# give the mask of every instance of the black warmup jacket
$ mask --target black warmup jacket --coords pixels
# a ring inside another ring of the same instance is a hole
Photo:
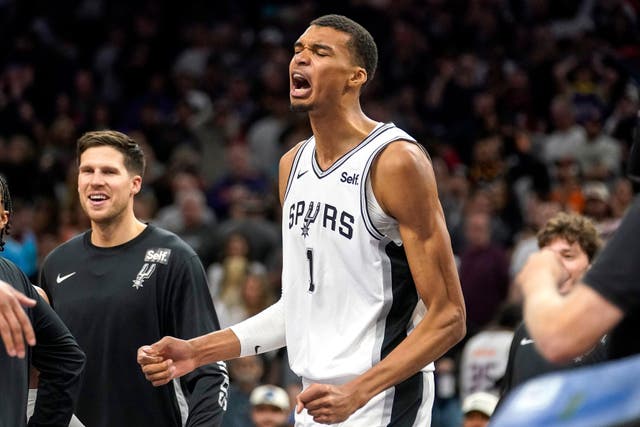
[[[35,307],[25,309],[36,335],[37,346],[28,349],[27,356],[23,359],[9,357],[3,344],[0,340],[0,427],[16,427],[25,426],[30,363],[40,370],[38,397],[34,413],[29,422],[28,426],[68,426],[77,401],[85,360],[85,356],[69,331],[49,305],[40,297],[22,271],[12,262],[0,257],[0,279],[8,283],[22,293],[38,301]]]
[[[91,245],[91,230],[79,235],[52,251],[43,264],[40,280],[56,311],[72,332],[87,355],[87,366],[76,415],[87,427],[181,427],[184,419],[187,426],[219,426],[226,406],[228,379],[224,363],[211,364],[200,368],[176,381],[156,389],[145,378],[136,360],[138,347],[156,342],[167,335],[188,339],[220,329],[208,290],[205,272],[195,252],[173,233],[148,225],[142,233],[131,241],[115,247],[104,248]]]
[[[616,231],[606,244],[583,279],[584,283],[592,288],[605,299],[623,311],[624,317],[613,329],[609,334],[610,338],[610,355],[613,360],[640,354],[640,341],[639,337],[640,323],[640,258],[638,254],[640,250],[640,195],[636,196]]]
[[[565,364],[555,364],[546,360],[537,350],[524,323],[521,323],[514,333],[514,336],[510,347],[509,356],[501,391],[502,400],[513,388],[533,378],[548,373],[607,361],[609,357],[608,350],[608,337],[603,337],[597,345],[588,353]]]

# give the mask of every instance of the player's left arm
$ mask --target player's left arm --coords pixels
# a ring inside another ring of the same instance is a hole
[[[29,425],[68,425],[78,400],[86,358],[76,341],[62,321],[48,304],[43,299],[40,288],[32,287],[24,276],[25,284],[29,290],[30,296],[39,301],[33,309],[33,323],[37,338],[37,344],[33,349],[31,362],[34,368],[39,371],[38,384],[38,393],[33,415],[29,421]]]
[[[205,271],[196,254],[192,254],[185,259],[182,265],[169,280],[171,292],[170,297],[164,302],[166,310],[170,313],[168,317],[169,321],[163,334],[178,337],[182,339],[190,339],[219,329],[219,323],[208,290]],[[229,382],[226,366],[223,361],[204,365],[181,377],[178,381],[188,403],[189,413],[187,427],[204,426],[220,426],[226,406]]]
[[[298,410],[307,409],[317,422],[333,423],[342,421],[380,392],[408,378],[442,355],[464,336],[466,315],[463,297],[442,208],[438,198],[435,178],[431,164],[425,153],[415,144],[405,141],[398,141],[389,145],[379,156],[371,171],[371,176],[374,193],[382,208],[398,221],[400,232],[417,292],[427,308],[427,314],[408,337],[403,340],[388,356],[375,366],[354,380],[341,386],[334,386],[315,384],[306,389],[298,398]]]

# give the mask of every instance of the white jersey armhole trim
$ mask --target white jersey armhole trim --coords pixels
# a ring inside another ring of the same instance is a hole
[[[401,132],[400,136],[396,135],[381,144],[370,156],[363,170],[363,177],[365,178],[361,187],[361,198],[360,207],[365,226],[368,232],[376,239],[380,240],[386,236],[384,229],[380,230],[380,218],[389,218],[389,225],[394,226],[398,224],[394,219],[386,214],[379,204],[375,196],[372,186],[370,176],[371,165],[383,149],[393,142],[403,140],[417,144],[416,140],[411,137],[403,131],[397,129]],[[387,236],[397,244],[401,243],[399,236]]]
[[[302,143],[295,155],[292,164],[287,180],[287,184],[283,200],[283,204],[286,199],[293,182],[296,170],[298,169],[298,165],[301,157],[305,149],[310,142],[313,138],[313,136],[308,139]]]

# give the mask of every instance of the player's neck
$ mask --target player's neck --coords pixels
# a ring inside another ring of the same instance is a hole
[[[343,155],[361,142],[375,127],[379,123],[365,116],[358,104],[357,108],[346,110],[335,109],[329,112],[322,113],[318,112],[310,112],[309,115],[311,127],[315,138],[317,160],[319,165],[322,169],[326,169],[330,166]]]
[[[108,222],[92,222],[91,231],[91,243],[96,246],[101,247],[114,247],[125,243],[137,237],[148,226],[140,221],[131,212],[127,214]]]

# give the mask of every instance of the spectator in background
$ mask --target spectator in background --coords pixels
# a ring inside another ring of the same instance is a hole
[[[579,213],[583,211],[585,202],[582,190],[582,183],[580,169],[579,165],[572,155],[565,158],[557,159],[554,164],[552,171],[553,183],[550,195],[551,200],[560,203],[563,209],[569,211]]]
[[[506,173],[506,166],[504,162],[503,149],[503,142],[500,134],[489,134],[476,140],[472,152],[472,156],[468,172],[468,178],[473,186],[478,185],[492,183],[498,179]]]
[[[432,414],[432,427],[459,427],[462,421],[462,416],[460,399],[457,387],[457,381],[456,362],[454,358],[455,351],[451,351],[435,362],[435,396]]]
[[[13,207],[11,235],[8,236],[5,246],[5,250],[3,256],[13,262],[33,281],[37,277],[38,269],[38,249],[36,236],[30,227],[33,222],[33,208],[30,203],[21,200],[15,199]]]
[[[186,227],[183,207],[180,200],[181,194],[192,193],[200,193],[204,196],[202,192],[202,182],[198,173],[188,168],[180,170],[174,170],[169,181],[172,203],[161,208],[157,213],[154,222],[159,226],[176,233]],[[200,212],[201,222],[209,226],[215,225],[217,221],[214,211],[205,205],[201,207]],[[193,198],[198,196],[193,195]]]
[[[251,413],[251,418],[255,427],[285,427],[289,425],[288,420],[291,411],[289,398],[285,390],[279,387],[272,385],[263,385],[255,388],[251,393],[250,400],[252,406]]]
[[[247,134],[247,144],[253,154],[254,167],[263,174],[273,180],[277,178],[279,160],[281,156],[286,150],[283,150],[280,144],[280,136],[289,125],[288,104],[285,97],[279,94],[265,94],[262,99],[262,103],[265,113],[263,117],[255,121],[249,128]],[[277,74],[271,78],[277,80],[281,74],[278,70],[274,70]]]
[[[518,128],[513,131],[511,138],[513,144],[512,151],[508,156],[506,160],[507,167],[506,180],[508,186],[513,192],[519,203],[521,211],[525,216],[528,211],[528,203],[531,196],[534,196],[539,199],[547,197],[551,187],[550,176],[550,172],[545,165],[537,156],[533,146],[534,145],[530,133],[524,129]]]
[[[611,136],[622,143],[625,148],[630,148],[636,121],[636,113],[640,107],[640,96],[638,86],[629,82],[624,88],[622,94],[616,101],[613,110],[607,118],[603,120],[603,129],[606,134]]]
[[[491,240],[491,219],[487,213],[481,212],[469,212],[465,219],[465,236],[468,244],[460,259],[460,278],[467,311],[467,325],[468,335],[471,336],[490,321],[507,296],[509,282],[508,273],[508,262],[507,255],[503,247]]]
[[[487,427],[498,402],[498,397],[490,393],[484,392],[478,392],[470,395],[464,400],[462,404],[463,420],[462,427]]]
[[[634,194],[633,187],[631,181],[625,177],[621,177],[614,182],[611,195],[610,202],[613,217],[619,221],[624,215],[632,202]]]
[[[0,154],[0,171],[5,177],[12,187],[12,191],[15,200],[31,200],[35,197],[36,193],[49,193],[50,191],[45,184],[38,179],[38,168],[36,154],[36,148],[33,140],[22,134],[14,134],[8,139],[4,153]]]
[[[503,304],[490,324],[468,339],[463,348],[459,369],[460,399],[463,400],[473,393],[480,391],[490,392],[497,395],[499,393],[507,365],[509,350],[515,329],[521,320],[521,306],[517,304]]]
[[[511,239],[509,232],[509,228],[498,214],[496,204],[496,194],[491,186],[481,186],[475,188],[469,195],[465,201],[464,208],[464,216],[462,220],[452,231],[452,245],[454,252],[460,256],[469,244],[466,232],[466,225],[467,217],[474,213],[482,213],[487,215],[490,219],[490,237],[491,241],[506,245]]]
[[[207,191],[208,205],[214,209],[219,218],[229,218],[231,215],[231,207],[237,200],[237,194],[242,190],[251,194],[263,194],[267,193],[269,189],[265,175],[255,169],[252,154],[246,145],[239,143],[229,145],[225,151],[227,172]]]
[[[237,187],[234,192],[234,200],[230,207],[230,217],[226,220],[221,222],[218,227],[218,232],[222,239],[226,238],[231,233],[241,232],[247,240],[252,259],[267,265],[273,263],[273,257],[279,256],[279,249],[281,245],[281,237],[280,227],[275,224],[273,220],[267,217],[267,208],[272,201],[268,194],[254,194],[246,191],[245,187]]]
[[[261,355],[252,355],[240,358],[229,361],[228,365],[230,378],[229,399],[227,409],[222,423],[222,427],[242,427],[251,425],[251,406],[250,397],[253,390],[260,385],[264,372],[264,362]]]
[[[211,263],[214,258],[215,221],[212,217],[212,212],[206,205],[206,200],[203,192],[198,189],[191,190],[178,193],[177,203],[180,210],[180,220],[181,226],[176,229],[175,233],[194,249],[200,258],[203,265],[207,265]]]
[[[134,212],[139,219],[144,222],[152,222],[155,218],[157,210],[158,202],[153,192],[149,190],[143,189],[135,199],[134,202]]]
[[[611,218],[610,195],[610,191],[605,183],[597,181],[592,181],[586,183],[583,187],[584,203],[584,207],[582,214],[590,218],[596,223],[596,227],[599,228],[606,225],[606,224]]]
[[[565,98],[560,96],[553,99],[550,109],[554,131],[545,138],[543,144],[543,158],[549,168],[556,162],[570,158],[575,159],[576,153],[583,149],[586,144],[586,133],[584,129],[576,123],[575,113],[573,105]]]
[[[607,182],[612,180],[621,175],[621,144],[616,140],[602,131],[602,113],[598,110],[593,108],[585,113],[584,128],[586,131],[586,143],[578,148],[575,154],[583,175],[586,180],[594,180]]]
[[[252,260],[250,255],[249,244],[245,236],[239,232],[233,232],[225,238],[223,257],[221,261],[210,265],[207,269],[208,280],[210,293],[223,328],[234,324],[234,318],[232,314],[237,307],[241,306],[243,297],[243,289],[249,275],[261,275],[266,273],[266,269],[263,264]]]
[[[443,158],[438,156],[432,156],[432,162],[438,185],[438,193],[445,215],[447,226],[449,230],[459,229],[463,221],[465,204],[468,198],[470,189],[470,185],[464,174],[464,171],[459,167],[450,171],[449,166]]]

